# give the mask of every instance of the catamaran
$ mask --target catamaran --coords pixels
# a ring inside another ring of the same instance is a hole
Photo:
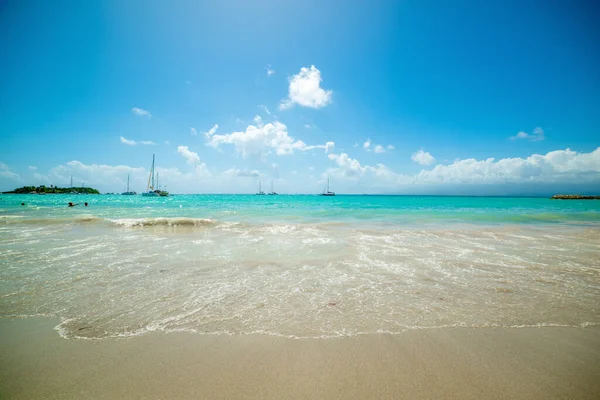
[[[160,189],[155,189],[155,156],[153,153],[153,159],[150,173],[147,187],[147,191],[142,193],[142,196],[154,197],[165,196],[169,196],[168,192],[159,190]]]
[[[123,192],[122,195],[135,195],[138,194],[134,191],[130,191],[130,185],[129,187],[130,180],[130,176],[128,173],[127,188],[126,192]]]
[[[261,188],[261,183],[259,180],[259,184],[258,193],[257,191],[256,195],[265,195],[265,191],[264,193]]]
[[[322,194],[320,195],[325,196],[335,196],[335,192],[330,191],[329,187],[330,183],[329,177],[327,180],[327,185]]]
[[[271,181],[271,192],[268,193],[268,195],[277,195],[279,194],[275,192],[273,188],[273,181]]]

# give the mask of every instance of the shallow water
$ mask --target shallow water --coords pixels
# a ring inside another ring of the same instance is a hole
[[[136,335],[155,330],[186,331],[215,334],[261,333],[291,337],[330,337],[451,326],[583,326],[600,324],[600,201],[554,201],[547,199],[385,196],[338,196],[331,198],[312,196],[177,196],[156,199],[137,196],[28,196],[2,196],[0,203],[0,316],[50,315],[63,319],[58,331],[65,337],[100,338]],[[89,201],[90,207],[66,208],[67,201]]]

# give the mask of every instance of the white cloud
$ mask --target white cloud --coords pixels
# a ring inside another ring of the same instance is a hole
[[[216,123],[212,128],[205,132],[204,133],[205,138],[209,139],[215,134],[219,127],[218,123],[217,125]]]
[[[387,148],[387,150],[391,150],[390,151],[395,149],[395,146],[393,145],[388,145]]]
[[[74,160],[58,166],[51,168],[47,175],[38,174],[35,179],[59,186],[65,186],[69,184],[71,175],[78,186],[82,181],[88,186],[94,187],[101,186],[109,186],[118,185],[120,189],[126,185],[127,175],[131,174],[132,184],[140,187],[146,183],[148,177],[145,169],[126,166],[122,165],[114,166],[94,164],[86,165],[79,161]]]
[[[535,154],[526,158],[509,158],[497,160],[491,158],[484,160],[468,159],[458,160],[448,165],[438,165],[431,170],[421,170],[418,174],[412,175],[398,174],[381,163],[375,166],[361,165],[359,161],[350,157],[346,153],[338,154],[331,154],[327,157],[336,163],[338,167],[328,169],[320,178],[325,179],[329,176],[336,181],[338,187],[346,185],[349,191],[364,190],[366,186],[381,192],[402,192],[425,193],[435,190],[436,193],[456,192],[456,187],[462,193],[506,193],[519,193],[522,189],[517,184],[525,184],[531,193],[544,189],[559,192],[574,185],[581,185],[588,191],[600,188],[600,147],[590,153],[578,153],[569,149],[550,152],[544,155]],[[482,185],[489,188],[482,190]]]
[[[332,91],[321,88],[320,84],[322,80],[320,71],[313,65],[309,68],[303,67],[298,74],[291,77],[289,83],[289,89],[288,97],[282,101],[279,108],[283,110],[291,108],[295,103],[303,107],[315,108],[316,109],[324,107],[331,103]]]
[[[328,153],[332,151],[333,151],[334,147],[335,147],[335,143],[331,141],[325,144],[325,152]]]
[[[179,153],[186,159],[189,164],[197,164],[200,160],[200,159],[197,153],[189,150],[188,146],[184,146],[180,145],[177,149],[178,153]]]
[[[121,142],[128,145],[133,146],[137,144],[134,140],[130,140],[125,138],[122,136],[121,135],[120,140]]]
[[[256,115],[253,119],[253,120],[258,126],[262,125],[262,117],[260,115]]]
[[[241,177],[248,178],[246,177],[255,178],[260,177],[261,175],[260,171],[256,170],[248,170],[246,169],[242,170],[234,168],[232,168],[223,172],[223,175],[233,177]]]
[[[305,151],[316,149],[324,149],[326,153],[330,153],[335,147],[335,143],[331,141],[327,142],[323,145],[307,145],[304,147],[298,150]]]
[[[510,137],[511,140],[524,139],[528,139],[532,141],[541,141],[545,139],[545,135],[543,130],[541,127],[537,127],[531,132],[533,133],[529,134],[523,131],[518,132],[517,135],[513,136]]]
[[[383,164],[377,164],[377,166],[362,166],[358,160],[352,158],[346,153],[339,154],[329,154],[328,158],[336,163],[340,167],[336,169],[329,169],[325,175],[326,176],[336,176],[342,178],[358,179],[368,174],[378,178],[384,177],[388,178],[397,176],[397,174],[390,170]]]
[[[320,174],[314,173],[313,177],[308,176],[312,170],[294,166],[297,171],[306,171],[307,175],[301,173],[287,183],[284,179],[278,180],[278,188],[285,193],[311,192],[322,189],[316,187],[315,176],[324,184],[326,178],[331,177],[334,191],[356,193],[367,191],[371,193],[453,193],[472,194],[506,193],[519,194],[525,187],[530,193],[567,192],[592,192],[600,190],[600,147],[591,152],[583,153],[566,149],[522,158],[488,159],[462,159],[411,175],[406,175],[393,171],[383,164],[363,165],[345,153],[327,155],[332,167]],[[265,174],[246,166],[212,174],[204,163],[195,163],[194,153],[187,148],[193,160],[187,172],[174,168],[161,168],[163,161],[157,160],[161,183],[166,185],[172,193],[193,193],[206,192],[219,193],[244,192],[253,193],[256,189],[255,180],[243,177],[265,177]],[[47,174],[35,172],[31,183],[63,186],[68,185],[71,174],[78,186],[81,182],[104,191],[117,192],[125,189],[128,174],[130,174],[132,190],[140,191],[145,190],[148,178],[147,169],[122,165],[115,166],[94,164],[86,165],[79,161],[73,161],[52,168]],[[16,181],[20,182],[22,178],[5,164],[0,163],[0,186],[5,190],[13,189]],[[275,173],[279,168],[268,163],[271,179],[278,179]]]
[[[83,181],[86,186],[90,186],[105,192],[119,192],[125,189],[128,175],[131,175],[131,189],[139,192],[146,189],[149,171],[144,168],[121,165],[114,166],[93,164],[87,165],[79,161],[71,161],[65,164],[54,167],[45,175],[35,173],[34,178],[37,182],[48,185],[53,184],[60,186],[68,186],[71,175],[78,186]],[[228,183],[223,181],[222,176],[214,177],[204,163],[193,165],[187,173],[176,168],[165,168],[158,166],[157,171],[160,175],[161,188],[164,184],[173,193],[198,193],[206,190],[207,182],[214,191],[221,191],[229,187]],[[220,190],[218,185],[222,185]]]
[[[137,142],[133,140],[126,139],[125,137],[121,136],[120,139],[121,143],[128,144],[126,145],[134,146],[138,144],[138,143],[144,145],[154,145],[157,144],[152,141],[141,141]]]
[[[304,127],[308,129],[312,129],[312,125],[308,124],[305,124]]]
[[[393,150],[394,149],[393,145],[384,146],[379,144],[373,144],[372,140],[369,137],[363,144],[363,149],[369,152],[372,150],[376,153],[384,153],[389,150]],[[355,143],[354,148],[358,147],[358,143]]]
[[[37,167],[35,166],[28,166],[28,169],[32,171],[36,171],[37,169]]]
[[[8,165],[4,164],[5,163],[0,162],[0,177],[5,178],[12,181],[20,181],[21,179],[19,175],[11,171],[11,170]]]
[[[266,67],[266,70],[267,76],[271,76],[271,75],[275,74],[276,71],[273,69],[272,69],[270,64],[269,63]]]
[[[198,134],[197,130],[193,127],[191,127],[190,130],[190,134],[193,136],[197,136]]]
[[[170,141],[169,140],[165,140],[164,142],[166,145],[170,145]]]
[[[435,158],[428,152],[426,152],[421,149],[413,154],[411,158],[412,158],[412,160],[420,164],[421,165],[430,165],[435,162]]]
[[[132,112],[136,115],[150,118],[153,115],[148,111],[140,108],[134,107],[133,109],[132,107]]]
[[[307,145],[302,141],[289,136],[286,125],[277,121],[263,125],[261,120],[259,126],[250,125],[243,131],[234,132],[229,134],[216,134],[209,137],[207,145],[217,148],[222,144],[229,144],[234,145],[236,152],[243,157],[256,157],[264,159],[273,149],[277,155],[287,155],[292,154],[294,150],[305,151],[320,148],[324,149],[328,151],[333,148],[334,142],[328,142],[323,145]]]
[[[526,158],[507,158],[496,161],[493,157],[485,160],[468,159],[460,160],[448,165],[438,165],[434,169],[421,171],[416,177],[417,181],[427,183],[477,183],[488,184],[511,183],[538,183],[542,182],[583,183],[587,181],[598,181],[600,169],[600,147],[590,153],[578,153],[569,149],[553,151],[543,155],[534,154]]]
[[[271,113],[268,108],[264,105],[263,106],[262,104],[258,106],[263,109],[267,115],[271,115]]]
[[[358,160],[350,158],[347,153],[335,154],[333,153],[328,155],[329,159],[335,162],[344,170],[347,175],[361,175],[365,172],[365,168],[361,166],[360,162]]]

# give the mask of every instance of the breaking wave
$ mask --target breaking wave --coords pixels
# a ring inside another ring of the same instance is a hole
[[[193,218],[181,217],[169,218],[163,217],[165,218],[135,218],[113,219],[109,219],[110,222],[116,225],[126,227],[135,227],[158,226],[171,226],[178,227],[176,226],[191,227],[209,227],[217,225],[218,221],[212,219],[200,218]]]

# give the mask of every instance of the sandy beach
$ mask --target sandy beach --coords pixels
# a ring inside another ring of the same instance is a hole
[[[600,393],[600,328],[458,328],[418,330],[396,335],[366,335],[349,338],[296,340],[259,335],[202,335],[190,333],[155,333],[124,339],[84,340],[64,340],[53,330],[58,321],[46,318],[11,319],[3,318],[0,323],[0,398],[8,399],[309,399],[570,399],[596,399]]]

